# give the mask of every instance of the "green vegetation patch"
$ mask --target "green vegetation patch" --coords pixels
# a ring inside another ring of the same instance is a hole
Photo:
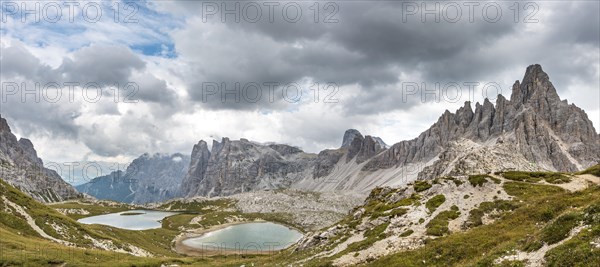
[[[463,180],[462,182],[461,180],[451,176],[445,176],[447,177],[442,177],[442,179],[446,180],[451,181],[457,186],[459,186],[463,184]]]
[[[546,253],[545,258],[548,266],[600,266],[600,250],[598,247],[598,241],[600,238],[600,201],[596,201],[584,209],[582,214],[567,214],[556,220],[557,224],[560,218],[565,217],[561,220],[568,225],[564,227],[556,226],[563,234],[567,232],[567,228],[574,226],[576,221],[582,216],[583,222],[591,227],[591,229],[582,231],[562,244],[552,249]],[[562,237],[562,235],[558,235],[556,239]]]
[[[370,246],[377,241],[385,238],[386,236],[385,231],[389,225],[389,223],[384,223],[366,231],[365,231],[364,235],[365,239],[360,241],[349,244],[345,251],[346,253],[342,253],[345,254],[348,252],[353,252],[360,251],[366,249]]]
[[[545,244],[551,245],[559,242],[563,240],[569,236],[571,230],[576,227],[580,223],[583,218],[582,214],[578,212],[568,213],[560,216],[553,221],[549,223],[537,234],[528,236],[527,238],[523,240],[521,247],[522,250],[530,252],[539,250]]]
[[[475,187],[480,186],[481,186],[487,182],[488,182],[487,178],[492,178],[488,175],[484,174],[479,174],[481,175],[470,175],[468,179],[470,184]]]
[[[415,232],[411,229],[408,230],[400,234],[400,237],[407,237],[413,234]]]
[[[507,182],[502,186],[509,188],[509,192],[519,197],[512,203],[520,205],[508,215],[502,216],[490,224],[470,229],[464,232],[454,233],[438,238],[427,240],[425,246],[409,251],[403,251],[382,257],[358,266],[380,267],[393,266],[497,266],[496,260],[503,256],[511,254],[515,250],[521,250],[521,245],[529,238],[536,239],[542,236],[542,231],[559,217],[566,214],[575,213],[582,213],[584,223],[592,223],[590,228],[584,229],[578,234],[548,252],[545,256],[546,266],[600,266],[600,249],[597,244],[600,239],[600,187],[591,187],[582,191],[572,193],[550,185],[531,184],[516,182]],[[499,266],[524,266],[522,262],[507,261]]]
[[[383,216],[391,215],[392,217],[404,215],[408,211],[405,209],[400,209],[399,207],[414,205],[419,204],[420,196],[416,194],[410,196],[412,197],[404,198],[398,201],[389,203],[384,200],[382,200],[375,198],[370,199],[368,203],[364,206],[365,210],[363,216],[370,216],[371,218],[375,218]],[[391,212],[387,212],[391,210]]]
[[[600,164],[597,164],[583,171],[576,173],[577,174],[590,174],[595,176],[600,177]]]
[[[571,230],[576,227],[583,218],[583,216],[579,213],[569,213],[559,217],[543,229],[541,235],[541,240],[549,245],[557,243],[568,237]]]
[[[493,202],[484,202],[480,203],[479,207],[474,209],[469,212],[469,216],[467,220],[467,227],[474,227],[479,226],[483,224],[482,219],[484,215],[497,211],[501,212],[493,217],[498,218],[505,212],[512,211],[518,208],[519,206],[518,202],[513,201],[501,200],[497,200]]]
[[[567,183],[571,181],[571,178],[565,175],[560,173],[550,172],[531,172],[513,171],[503,172],[502,175],[503,177],[510,180],[524,182],[535,183],[541,181],[542,179],[549,183],[558,184]]]
[[[429,235],[438,236],[442,236],[449,233],[449,229],[448,227],[449,221],[456,219],[460,216],[459,208],[456,206],[452,206],[450,210],[445,211],[441,212],[426,225],[426,233]]]
[[[490,179],[496,184],[501,184],[501,180],[492,176],[489,176],[489,180]]]
[[[403,208],[399,208],[392,210],[389,214],[389,216],[392,218],[398,217],[404,215],[408,212],[408,210]]]
[[[445,196],[442,194],[438,195],[437,195],[428,200],[425,205],[429,212],[434,212],[439,206],[443,204],[446,200]]]
[[[48,204],[49,207],[56,209],[75,210],[86,211],[87,214],[70,213],[65,215],[75,220],[87,217],[125,211],[135,209],[135,207],[127,204],[114,202],[102,201],[93,203],[83,199],[79,199],[66,202],[63,202],[55,204]]]
[[[415,191],[417,192],[421,192],[427,190],[433,186],[428,182],[426,181],[415,181],[413,186]]]
[[[55,238],[60,239],[77,244],[82,247],[93,247],[92,243],[86,236],[98,239],[110,239],[105,236],[87,228],[68,217],[41,203],[36,201],[24,193],[0,180],[0,195],[5,197],[9,201],[22,207],[34,220],[35,224],[47,234]],[[26,222],[24,217],[11,208],[10,214],[5,209],[0,210],[2,220],[1,224],[10,229],[13,229],[22,234],[31,234],[33,230]],[[122,247],[122,244],[116,240],[112,242],[118,247]],[[37,233],[32,236],[39,236]]]
[[[508,182],[503,185],[504,190],[507,194],[513,196],[523,199],[523,200],[548,196],[556,194],[564,193],[566,190],[556,186],[548,185],[543,185],[526,183],[518,182]]]
[[[212,200],[198,200],[187,202],[178,200],[161,205],[158,209],[176,211],[199,212],[204,212],[223,211],[229,209],[234,209],[235,205],[235,201],[230,199],[218,199]]]
[[[162,222],[162,227],[168,229],[174,230],[178,230],[194,228],[198,228],[200,226],[198,225],[190,225],[191,220],[195,217],[200,215],[196,213],[181,213],[175,215],[169,216],[163,219]]]

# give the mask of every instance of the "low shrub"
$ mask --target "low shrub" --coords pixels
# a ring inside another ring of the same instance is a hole
[[[446,199],[444,195],[440,194],[441,195],[437,195],[428,200],[425,205],[428,210],[432,213],[433,212],[441,205],[446,201]]]

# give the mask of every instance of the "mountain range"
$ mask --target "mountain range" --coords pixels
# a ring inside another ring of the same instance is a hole
[[[364,136],[354,129],[346,131],[340,148],[324,150],[315,155],[287,145],[262,145],[245,140],[234,141],[224,138],[221,142],[213,141],[212,150],[208,150],[206,142],[200,141],[193,149],[189,171],[182,184],[182,191],[185,196],[211,196],[228,195],[248,191],[287,187],[311,191],[351,190],[365,193],[377,186],[398,186],[420,179],[432,179],[439,176],[484,173],[515,169],[536,171],[541,170],[571,172],[584,169],[600,161],[600,137],[584,111],[573,104],[561,100],[549,78],[540,65],[532,65],[527,68],[523,79],[514,83],[510,100],[499,94],[494,105],[486,98],[483,104],[476,103],[474,111],[469,101],[454,113],[447,111],[428,129],[414,139],[397,143],[389,147],[378,137]]]
[[[75,187],[78,191],[100,199],[112,200],[126,203],[141,204],[153,202],[160,202],[175,198],[180,197],[180,185],[190,163],[190,157],[177,153],[171,155],[165,154],[157,154],[151,155],[146,153],[135,159],[132,163],[128,165],[125,171],[120,170],[114,171],[107,175],[94,178],[89,182]]]
[[[77,186],[77,190],[92,196],[131,203],[158,202],[177,197],[212,196],[226,196],[245,192],[286,188],[310,191],[350,191],[367,193],[377,186],[401,186],[418,179],[423,180],[446,175],[464,175],[516,169],[534,171],[541,170],[571,172],[584,169],[600,161],[600,136],[583,110],[565,100],[561,100],[549,78],[540,65],[532,65],[527,68],[523,80],[514,82],[510,100],[499,94],[494,105],[487,99],[481,104],[476,102],[474,109],[469,101],[454,113],[447,111],[428,129],[412,140],[402,141],[389,146],[380,138],[362,134],[353,128],[344,133],[340,148],[324,150],[316,154],[303,152],[300,148],[284,144],[263,144],[245,139],[213,141],[210,150],[206,141],[200,140],[193,148],[190,157],[180,153],[171,155],[157,154],[153,155],[145,154],[133,161],[125,171],[118,171],[94,179],[88,183]],[[0,119],[0,157],[4,179],[39,200],[49,202],[81,196],[71,186],[63,182],[56,172],[44,168],[30,141],[26,139],[16,140],[5,120]]]

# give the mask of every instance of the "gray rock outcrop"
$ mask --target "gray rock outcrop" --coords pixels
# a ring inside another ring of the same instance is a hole
[[[213,141],[212,148],[209,152],[204,141],[200,141],[193,149],[189,170],[182,184],[182,192],[187,196],[223,196],[252,191],[281,188],[288,188],[295,181],[311,173],[315,155],[305,153],[295,147],[279,144],[263,145],[243,139],[233,141],[228,138],[223,138],[221,142]]]
[[[362,139],[362,135],[358,130],[354,129],[350,129],[346,130],[343,136],[341,148],[345,148],[350,147],[352,142],[355,138],[356,137],[361,137]]]
[[[0,178],[37,200],[43,202],[56,202],[81,197],[83,196],[70,185],[61,179],[61,178],[55,171],[44,167],[43,162],[38,156],[31,141],[24,138],[18,140],[11,130],[6,120],[0,116]]]

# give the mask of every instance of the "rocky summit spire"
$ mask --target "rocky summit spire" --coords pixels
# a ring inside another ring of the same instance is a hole
[[[181,188],[181,192],[183,196],[193,195],[196,194],[200,182],[204,179],[211,153],[208,149],[208,146],[206,142],[201,139],[198,144],[194,145],[191,156],[190,163],[187,173],[184,178],[182,182]],[[213,151],[218,150],[219,145],[221,144],[214,140],[213,141]]]
[[[350,147],[352,143],[352,141],[356,138],[354,137],[360,136],[362,140],[362,135],[358,130],[354,129],[347,129],[344,134],[342,143],[341,148]]]
[[[7,122],[2,116],[0,113],[0,132],[4,131],[9,132],[10,132],[10,128]]]
[[[516,81],[513,87],[511,98],[511,102],[517,105],[523,104],[528,102],[543,101],[550,103],[561,101],[553,85],[550,81],[548,74],[543,71],[542,67],[538,64],[530,65],[530,66],[526,70],[526,72],[522,82]]]

